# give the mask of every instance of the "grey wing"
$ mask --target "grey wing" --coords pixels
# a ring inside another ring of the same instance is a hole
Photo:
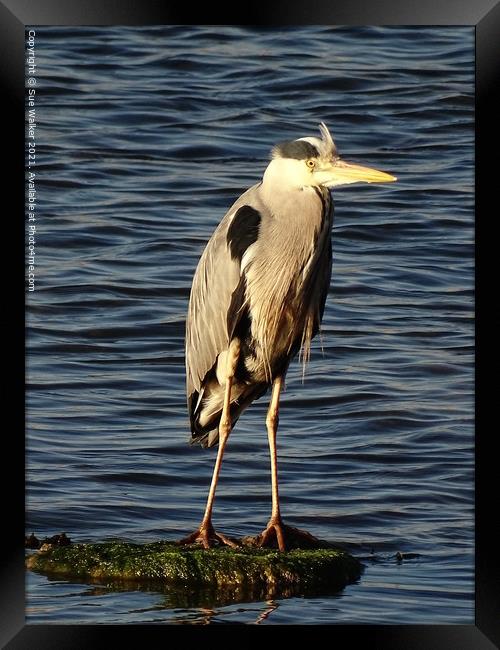
[[[194,276],[190,297],[186,327],[186,385],[188,401],[194,392],[200,393],[203,381],[207,373],[215,364],[220,353],[228,348],[229,341],[227,318],[233,294],[240,281],[240,258],[233,256],[228,243],[228,229],[234,216],[240,207],[255,203],[255,185],[241,196],[228,211],[211,237],[202,255]]]
[[[205,376],[215,363],[219,354],[228,347],[227,316],[232,294],[239,281],[239,264],[232,260],[226,241],[226,230],[223,221],[211,237],[198,264],[192,284],[186,327],[186,365],[187,395],[189,396],[195,391],[199,393]]]

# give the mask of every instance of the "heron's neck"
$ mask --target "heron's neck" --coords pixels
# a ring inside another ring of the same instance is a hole
[[[317,194],[312,187],[296,188],[284,188],[274,189],[274,191],[267,193],[263,186],[261,195],[269,212],[274,218],[289,224],[294,223],[301,224],[305,221],[310,221],[312,217],[318,217],[318,222],[321,215],[321,210]]]
[[[268,209],[276,216],[284,213],[289,218],[289,208],[295,204],[308,201],[308,197],[315,191],[313,187],[304,184],[303,179],[295,176],[291,173],[287,173],[284,163],[287,162],[282,160],[278,166],[271,163],[265,171],[260,189],[261,196]]]

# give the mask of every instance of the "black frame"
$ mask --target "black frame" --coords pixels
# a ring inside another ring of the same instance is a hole
[[[500,575],[498,559],[498,509],[494,478],[498,466],[494,435],[488,435],[497,421],[485,413],[486,406],[494,402],[488,390],[493,383],[485,365],[492,348],[484,340],[485,310],[489,292],[481,289],[489,276],[486,225],[491,205],[491,221],[498,220],[498,205],[495,201],[498,171],[498,125],[498,110],[500,95],[500,4],[499,0],[385,0],[352,0],[315,6],[308,3],[278,0],[273,6],[243,6],[244,15],[234,15],[230,8],[220,13],[211,5],[208,12],[196,8],[198,24],[247,24],[432,25],[475,25],[476,33],[476,287],[476,330],[477,334],[476,375],[478,381],[484,374],[485,382],[476,382],[476,625],[334,625],[327,630],[298,626],[293,635],[330,633],[330,643],[387,650],[418,650],[422,649],[485,650],[500,646]],[[2,85],[2,111],[5,116],[3,133],[13,137],[12,147],[4,146],[4,198],[16,196],[15,204],[2,216],[12,229],[14,237],[3,241],[15,241],[16,254],[4,276],[13,290],[15,313],[21,321],[3,339],[21,355],[23,349],[24,297],[24,102],[25,26],[39,25],[186,24],[192,16],[176,7],[169,7],[166,0],[117,1],[95,0],[0,0],[0,74]],[[23,420],[20,407],[14,411],[11,428],[4,427],[4,459],[16,464],[17,473],[1,472],[6,484],[2,493],[10,505],[11,535],[4,527],[0,611],[0,641],[3,647],[14,649],[96,648],[119,645],[120,631],[126,634],[125,643],[149,645],[158,637],[182,632],[184,644],[194,640],[201,630],[195,626],[101,625],[24,625],[24,439],[22,435]],[[23,398],[24,367],[9,368],[9,388],[21,399],[8,402],[20,405]],[[275,639],[276,626],[260,627],[250,626],[248,640],[260,640],[263,633],[270,640]],[[208,642],[215,641],[214,630],[229,626],[211,626],[203,631]]]

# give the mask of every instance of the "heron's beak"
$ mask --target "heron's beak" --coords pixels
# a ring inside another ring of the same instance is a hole
[[[320,172],[328,176],[324,184],[331,187],[339,185],[349,184],[358,182],[377,183],[395,182],[397,178],[389,174],[375,169],[350,163],[338,159]]]

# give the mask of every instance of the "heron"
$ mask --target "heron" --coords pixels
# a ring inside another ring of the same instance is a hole
[[[187,401],[191,428],[191,442],[207,447],[219,445],[203,518],[198,529],[179,542],[183,544],[201,543],[205,548],[221,544],[236,546],[235,540],[215,530],[212,521],[213,504],[225,448],[230,434],[239,417],[252,402],[271,390],[266,422],[270,456],[272,509],[269,523],[257,538],[259,546],[274,546],[285,552],[291,534],[309,534],[284,524],[280,510],[276,440],[278,427],[280,398],[289,364],[299,352],[305,364],[309,358],[311,342],[320,328],[331,278],[333,205],[330,188],[359,182],[382,183],[398,180],[393,175],[343,160],[325,123],[319,123],[320,137],[310,136],[279,143],[272,148],[270,161],[260,181],[244,192],[231,206],[213,233],[202,254],[193,278],[187,315],[185,344]]]

